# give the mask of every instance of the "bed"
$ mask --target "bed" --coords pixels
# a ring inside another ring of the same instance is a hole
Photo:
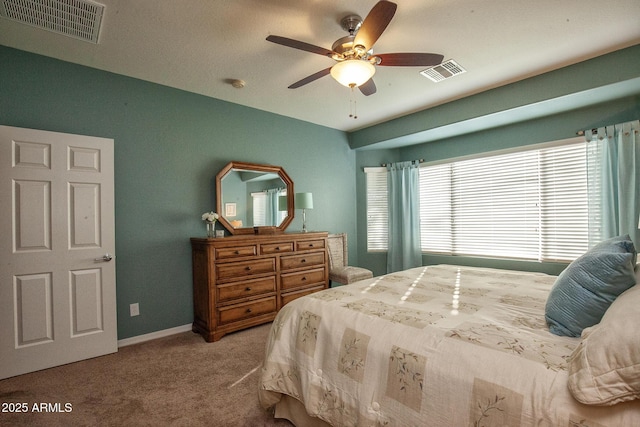
[[[262,407],[274,409],[276,418],[287,418],[297,426],[565,426],[640,426],[640,384],[623,385],[622,398],[591,404],[580,403],[569,388],[569,376],[575,381],[585,381],[584,372],[570,372],[572,355],[605,345],[578,338],[551,334],[545,320],[545,303],[557,277],[545,274],[447,265],[416,268],[330,289],[295,300],[282,308],[272,325],[259,381],[259,396]],[[633,286],[615,301],[621,310],[635,310],[634,316],[617,316],[637,323],[640,304],[640,286]],[[637,360],[640,340],[633,335],[625,356]],[[604,329],[593,333],[605,340],[619,340]],[[640,365],[627,366],[629,376],[636,379]]]

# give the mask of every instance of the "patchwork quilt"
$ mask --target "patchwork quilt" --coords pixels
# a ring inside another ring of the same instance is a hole
[[[268,408],[278,403],[282,395],[288,395],[303,403],[308,414],[335,426],[612,426],[640,425],[640,401],[628,402],[609,407],[588,406],[575,402],[567,388],[567,369],[569,358],[581,339],[552,335],[543,317],[546,299],[556,277],[544,274],[446,265],[421,267],[374,278],[309,295],[287,304],[279,313],[273,323],[260,376],[259,395],[262,406]]]

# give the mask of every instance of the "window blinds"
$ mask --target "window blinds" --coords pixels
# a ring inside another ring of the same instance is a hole
[[[252,198],[253,212],[252,220],[253,226],[263,226],[267,225],[266,221],[267,215],[267,194],[263,192],[256,193],[251,193]]]
[[[425,199],[421,208],[422,224],[424,225],[422,247],[424,251],[458,255],[500,257],[545,261],[571,261],[586,251],[588,244],[588,206],[585,143],[574,144],[485,157],[426,167],[421,170],[421,196]]]
[[[427,247],[429,251],[448,254],[454,253],[451,240],[453,223],[451,181],[451,164],[443,164],[429,167],[421,167],[419,177],[420,195],[420,211],[421,245],[423,251]]]
[[[387,180],[387,173],[386,168],[366,168],[367,204],[367,250],[371,252],[380,251],[386,251],[388,247],[388,203]]]
[[[462,161],[451,164],[452,172],[451,180],[452,198],[451,207],[454,218],[452,229],[452,244],[454,253],[475,256],[483,255],[499,257],[507,254],[513,258],[538,259],[538,246],[537,231],[539,226],[538,217],[539,196],[537,191],[539,187],[538,166],[534,152],[524,152]]]
[[[540,150],[541,162],[541,260],[572,260],[580,256],[588,249],[589,241],[589,196],[588,192],[586,143],[581,143],[550,149]],[[592,195],[599,199],[597,194],[593,191]],[[600,206],[597,202],[593,207]]]
[[[458,255],[496,257],[546,261],[571,261],[588,249],[589,211],[587,184],[587,166],[586,143],[574,140],[570,143],[433,165],[423,165],[420,170],[421,247],[424,252]],[[386,174],[379,168],[376,173],[367,173],[368,250],[386,250]]]

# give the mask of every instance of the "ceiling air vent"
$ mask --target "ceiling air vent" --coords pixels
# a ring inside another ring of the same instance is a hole
[[[84,0],[0,0],[0,16],[22,23],[46,30],[97,44],[100,26],[105,6],[100,4]]]
[[[467,71],[453,60],[446,60],[440,64],[422,71],[419,73],[437,83],[444,80],[459,74],[465,73]]]

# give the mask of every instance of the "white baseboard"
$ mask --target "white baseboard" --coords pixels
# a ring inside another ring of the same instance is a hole
[[[140,343],[163,337],[193,330],[192,329],[192,323],[185,325],[163,330],[150,333],[128,338],[122,339],[117,341],[118,348]]]

